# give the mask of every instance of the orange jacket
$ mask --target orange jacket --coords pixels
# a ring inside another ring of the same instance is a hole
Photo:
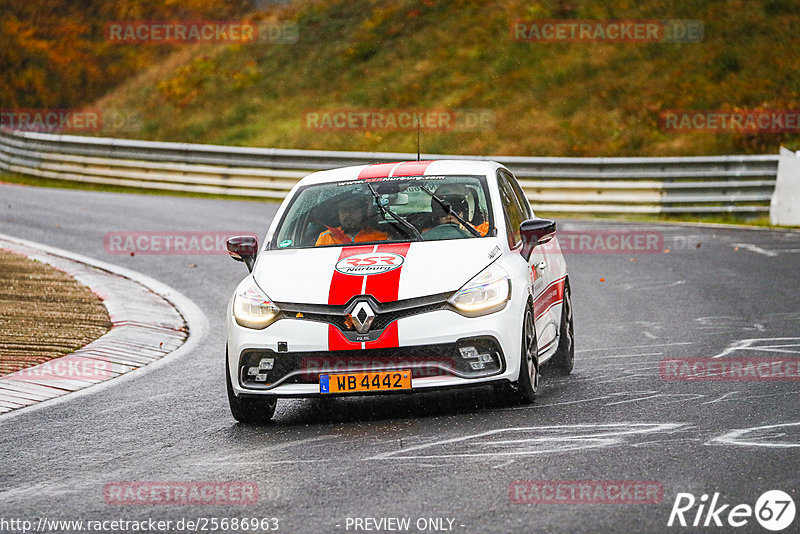
[[[479,225],[474,227],[481,235],[482,236],[486,236],[489,230],[489,224],[488,220],[483,222],[483,223]]]
[[[326,230],[321,233],[316,241],[315,246],[350,244],[356,242],[360,242],[379,241],[388,239],[389,234],[374,229],[368,228],[362,230],[353,238],[343,232],[339,226],[331,230]],[[349,240],[344,239],[346,236]]]

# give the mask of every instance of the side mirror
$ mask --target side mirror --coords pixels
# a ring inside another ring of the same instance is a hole
[[[257,238],[253,236],[238,236],[229,238],[226,242],[226,246],[229,254],[234,260],[244,262],[250,272],[252,272],[258,249],[258,245]]]
[[[528,261],[535,247],[548,242],[555,236],[556,226],[555,221],[544,219],[530,219],[521,223],[520,228],[521,237],[523,242],[521,253],[527,262]]]

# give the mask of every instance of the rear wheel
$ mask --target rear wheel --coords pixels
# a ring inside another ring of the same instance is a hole
[[[276,409],[277,400],[274,396],[242,397],[237,397],[233,391],[226,350],[226,358],[225,362],[226,374],[226,381],[228,397],[231,412],[234,418],[241,423],[254,424],[264,424],[270,421]]]
[[[574,336],[573,313],[571,302],[571,293],[568,283],[565,282],[561,322],[558,347],[552,359],[552,367],[558,374],[565,375],[569,375],[572,371],[574,367]]]

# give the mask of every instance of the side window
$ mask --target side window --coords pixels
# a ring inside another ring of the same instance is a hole
[[[521,208],[525,220],[532,218],[533,216],[531,208],[526,196],[515,177],[507,172],[501,171],[501,174],[507,179],[513,190],[517,199],[518,203]]]
[[[525,212],[520,205],[513,188],[506,177],[502,174],[498,174],[498,184],[504,212],[509,244],[510,248],[514,249],[521,243],[520,226],[522,222],[526,219]]]

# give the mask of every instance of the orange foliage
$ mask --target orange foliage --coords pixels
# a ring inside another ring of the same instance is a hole
[[[3,15],[0,21],[0,63],[0,107],[55,108],[77,107],[88,104],[125,79],[165,57],[177,45],[134,45],[112,44],[105,41],[104,30],[106,23],[123,20],[230,20],[252,10],[252,3],[246,0],[238,3],[224,0],[123,0],[110,2],[106,0],[90,0],[79,2],[72,0],[0,0],[0,11]]]

